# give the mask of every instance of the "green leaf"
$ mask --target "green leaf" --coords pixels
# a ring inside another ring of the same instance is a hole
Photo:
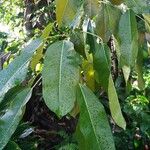
[[[53,44],[47,49],[45,58],[44,62],[44,66],[42,74],[43,82],[43,96],[46,103],[49,108],[59,116],[63,116],[65,115],[71,111],[74,105],[74,103],[76,99],[76,87],[79,81],[79,69],[78,60],[79,55],[75,52],[73,44],[69,41],[63,40],[65,41],[60,41]]]
[[[88,17],[92,18],[96,16],[98,14],[99,6],[99,0],[85,0],[84,3],[84,8],[85,12],[88,16]]]
[[[143,90],[145,86],[145,84],[143,76],[143,51],[144,47],[142,46],[140,47],[139,47],[137,59],[135,68],[138,76],[138,88],[141,90]]]
[[[40,61],[43,56],[43,54],[44,42],[37,50],[35,55],[32,57],[32,62],[31,60],[30,66],[33,71],[35,71],[35,68],[36,66]],[[53,23],[49,23],[44,29],[42,33],[41,37],[46,43],[47,38],[48,38],[51,31],[52,31]]]
[[[147,32],[149,32],[150,34],[150,14],[143,14],[143,16],[145,20],[145,25]]]
[[[77,135],[79,142],[80,149],[87,150],[114,150],[115,148],[113,139],[112,135],[108,121],[103,105],[99,102],[98,98],[93,94],[91,90],[86,87],[87,86],[80,85],[80,90],[78,94],[78,101],[80,105],[80,115],[79,119],[78,128],[80,131],[81,135],[80,136],[77,132]]]
[[[9,95],[3,100],[8,101],[10,101],[9,106],[8,104],[7,109],[4,110],[2,114],[1,112],[0,119],[0,150],[2,150],[8,142],[10,138],[16,129],[19,123],[22,118],[24,110],[23,112],[23,110],[25,105],[28,101],[30,99],[32,90],[29,88],[24,88],[26,89],[21,89],[14,92],[13,95]]]
[[[123,128],[124,130],[126,127],[126,123],[122,114],[118,98],[114,84],[112,78],[112,76],[110,76],[109,79],[108,94],[109,101],[109,105],[111,112],[112,117],[117,124],[119,126]]]
[[[82,1],[81,0],[75,1],[77,0],[56,0],[56,14],[57,22],[59,26],[59,27],[67,25],[68,26],[69,24],[70,26],[75,17],[82,4]]]
[[[90,47],[89,53],[94,53],[94,52],[96,48],[95,40],[97,39],[96,34],[94,37],[94,29],[92,23],[92,22],[90,19],[87,24],[87,29],[86,42]]]
[[[84,37],[82,32],[72,32],[70,36],[70,40],[74,45],[75,50],[81,55],[85,58],[86,58],[85,49]]]
[[[110,51],[109,50],[107,46],[103,44],[98,44],[95,40],[95,46],[96,44],[95,49],[96,47],[95,52],[93,55],[93,59],[95,72],[95,76],[98,82],[105,90],[106,91],[107,91],[109,82],[109,77],[111,72],[110,71],[110,62],[108,61],[108,57],[110,57],[106,55],[110,54],[106,51]],[[107,53],[109,54],[106,54]]]
[[[0,102],[1,102],[6,92],[13,87],[19,84],[25,79],[28,69],[28,64],[37,48],[39,48],[42,43],[42,41],[41,39],[37,39],[35,40],[34,40],[25,48],[24,49],[19,56],[17,56],[13,62],[5,69],[0,72],[0,78],[1,76],[0,85]]]
[[[41,38],[46,39],[48,38],[51,31],[52,31],[53,23],[49,23],[44,29],[42,33]]]
[[[121,59],[120,57],[121,64],[126,82],[127,82],[130,74],[131,67],[134,67],[137,58],[138,48],[138,34],[136,18],[134,12],[131,10],[129,10],[121,16],[121,19],[119,25],[119,33],[120,43],[120,47]]]
[[[35,71],[35,68],[36,66],[40,61],[43,56],[43,50],[44,44],[42,44],[37,50],[35,55],[33,56],[31,61],[30,66],[33,71]]]
[[[13,141],[9,141],[5,148],[3,149],[6,150],[21,150],[21,148]]]
[[[78,150],[77,145],[72,143],[68,143],[68,144],[62,146],[57,150]]]
[[[110,5],[112,4],[106,3],[107,4],[102,3],[97,17],[96,20],[96,28],[95,30],[97,35],[98,35],[106,42],[108,42],[109,39],[112,34],[117,35],[118,31],[118,27],[121,14],[121,12],[117,7]]]
[[[124,0],[125,4],[130,8],[131,8],[137,13],[149,13],[150,11],[150,5],[149,0]]]
[[[125,129],[126,124],[122,114],[118,98],[115,87],[113,81],[112,76],[110,70],[110,60],[108,51],[109,51],[107,46],[103,44],[98,44],[97,42],[97,49],[96,49],[94,54],[93,57],[94,64],[95,74],[97,80],[100,84],[105,90],[108,94],[109,101],[109,105],[112,116],[112,117],[118,126],[123,127],[121,128]]]

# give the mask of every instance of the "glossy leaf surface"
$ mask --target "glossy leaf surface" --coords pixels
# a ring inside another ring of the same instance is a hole
[[[5,101],[9,101],[10,102],[7,106],[7,110],[6,108],[5,111],[1,112],[0,119],[0,150],[2,150],[5,146],[16,129],[19,123],[22,118],[24,112],[23,110],[26,103],[27,103],[31,96],[31,89],[29,88],[24,88],[26,89],[21,89],[14,92],[12,95],[12,92],[10,96],[9,93],[4,99]]]
[[[6,92],[13,87],[21,83],[25,78],[28,70],[28,66],[29,62],[31,59],[35,51],[39,48],[42,43],[42,41],[41,39],[37,39],[35,40],[34,40],[25,48],[24,49],[19,56],[17,56],[13,62],[5,69],[0,72],[0,78],[1,76],[0,83],[0,102],[1,102]]]

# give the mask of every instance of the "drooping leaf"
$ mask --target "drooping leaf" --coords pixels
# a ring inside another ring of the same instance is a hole
[[[74,48],[73,44],[69,41],[64,40],[64,41],[57,42],[51,45],[47,50],[45,59],[44,64],[43,73],[42,71],[43,85],[43,96],[47,106],[59,116],[63,116],[70,112],[72,109],[74,105],[74,103],[76,99],[76,87],[78,83],[79,79],[79,67],[77,62],[78,60],[78,56],[74,49]]]
[[[88,14],[88,17],[92,18],[96,16],[98,14],[99,6],[99,1],[97,0],[85,0],[84,3],[84,9],[87,16]]]
[[[79,1],[73,0],[56,0],[56,14],[57,22],[60,27],[63,26],[67,25],[68,26],[69,24],[70,26],[75,17],[82,4],[82,0],[77,0]]]
[[[97,38],[92,35],[91,36],[91,41],[93,41],[92,46],[89,46],[93,48],[93,58],[95,78],[97,82],[101,85],[108,94],[110,106],[111,113],[113,118],[117,125],[123,128],[125,128],[126,124],[122,115],[120,106],[118,98],[114,85],[111,74],[110,67],[111,67],[110,60],[110,51],[107,45],[106,45],[102,43],[97,43]],[[117,106],[115,112],[111,112],[115,110],[112,109],[113,104],[115,104]],[[109,87],[111,87],[111,90],[115,91],[114,93],[109,92]],[[120,119],[119,121],[118,119],[118,114]],[[111,80],[110,82],[110,78],[111,76]],[[114,96],[116,98],[113,98]],[[113,97],[112,96],[113,94]]]
[[[93,58],[95,73],[96,78],[98,82],[105,90],[108,94],[109,101],[109,105],[112,116],[112,117],[118,126],[123,127],[121,128],[125,129],[126,124],[122,114],[118,98],[115,87],[113,81],[110,69],[110,62],[108,52],[108,48],[107,46],[103,44],[98,44],[97,42],[97,48],[94,53]]]
[[[144,49],[139,49],[138,54],[136,65],[136,69],[138,77],[138,86],[140,90],[143,90],[145,86],[145,84],[143,76],[143,51],[142,50]]]
[[[24,49],[19,56],[17,56],[13,62],[5,69],[0,72],[0,78],[1,76],[0,83],[0,102],[1,102],[6,92],[13,87],[22,82],[25,78],[28,70],[28,66],[29,62],[31,59],[35,51],[39,48],[42,43],[42,41],[41,39],[37,39],[35,40],[34,40],[25,48]]]
[[[110,64],[108,60],[109,55],[107,58],[106,50],[107,51],[108,51],[107,47],[105,50],[106,45],[105,47],[104,44],[98,44],[95,40],[95,46],[96,44],[95,48],[96,46],[95,52],[93,56],[93,60],[95,72],[95,76],[98,82],[105,90],[106,91],[107,91],[109,82],[110,70]]]
[[[115,148],[112,135],[110,128],[105,111],[103,106],[99,101],[97,97],[93,94],[91,90],[86,87],[87,86],[80,85],[80,89],[78,96],[78,101],[80,105],[80,116],[78,124],[78,130],[77,135],[80,148],[82,150],[82,149],[87,150],[114,150]],[[78,134],[79,130],[81,134],[80,135]]]
[[[8,142],[10,138],[16,129],[22,117],[24,112],[23,110],[26,103],[27,103],[31,96],[31,92],[32,92],[30,88],[24,88],[26,89],[21,89],[14,92],[13,95],[9,95],[3,99],[10,102],[6,109],[1,113],[0,118],[0,150],[2,150]]]
[[[131,10],[129,10],[121,16],[121,19],[119,25],[119,32],[121,55],[120,62],[121,60],[121,65],[123,69],[124,76],[127,83],[130,73],[131,67],[134,67],[135,65],[136,60],[138,51],[138,35],[137,24],[134,12]]]
[[[109,105],[111,112],[112,117],[117,124],[119,126],[123,128],[124,130],[126,127],[126,123],[123,116],[121,111],[119,102],[115,87],[111,76],[109,78],[108,92],[109,104]]]
[[[117,35],[118,31],[118,26],[121,14],[121,12],[117,7],[113,6],[108,3],[102,3],[97,17],[96,20],[96,34],[100,36],[105,42],[108,42],[109,39],[112,34]]]

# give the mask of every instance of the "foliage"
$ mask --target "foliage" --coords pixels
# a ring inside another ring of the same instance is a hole
[[[115,149],[115,140],[116,144],[116,149],[120,149],[124,148],[129,149],[148,147],[147,142],[143,141],[148,139],[150,135],[150,128],[148,124],[149,120],[149,101],[150,95],[147,94],[149,90],[149,75],[142,75],[143,67],[143,62],[148,58],[148,46],[149,39],[147,38],[150,26],[148,1],[139,0],[135,1],[127,0],[119,0],[118,2],[114,0],[107,1],[89,0],[82,0],[78,1],[72,0],[55,0],[51,6],[56,14],[56,23],[48,18],[46,22],[42,24],[42,28],[47,23],[42,33],[36,29],[32,33],[34,36],[31,42],[25,46],[24,50],[20,51],[20,46],[18,51],[13,50],[15,58],[4,67],[0,72],[1,81],[0,82],[0,149],[12,147],[16,149],[20,149],[15,140],[15,131],[20,122],[25,111],[25,105],[29,100],[33,89],[42,78],[42,96],[46,105],[60,118],[71,115],[75,117],[79,115],[79,119],[75,136],[78,142],[79,149],[92,150],[96,149],[111,150]],[[1,51],[6,52],[10,50],[7,46],[7,34],[1,33]],[[9,11],[4,14],[6,16],[4,22],[10,21],[11,23],[23,14],[19,11],[17,15],[12,17]],[[133,144],[126,146],[124,142],[125,148],[119,142],[118,136],[124,139],[134,139]],[[66,143],[59,149],[78,149],[76,143]],[[12,2],[2,4],[6,7],[10,4],[13,6],[24,6],[16,0]],[[47,15],[47,11],[41,7],[39,11]],[[35,15],[38,11],[28,13],[25,15]],[[31,16],[27,22],[35,21]],[[0,7],[2,13],[4,13],[4,7]],[[33,139],[33,149],[36,143]],[[114,134],[114,140],[110,126]],[[131,127],[133,132],[128,131]],[[36,77],[40,75],[39,81]],[[20,29],[17,25],[15,28]],[[146,84],[143,83],[145,78]],[[19,44],[13,43],[15,46]]]

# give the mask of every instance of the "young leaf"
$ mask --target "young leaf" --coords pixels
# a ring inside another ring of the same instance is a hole
[[[80,85],[80,90],[78,96],[78,101],[80,105],[80,116],[79,121],[78,128],[80,131],[81,135],[78,134],[78,132],[77,132],[77,136],[79,140],[80,149],[89,150],[114,150],[115,148],[113,139],[109,124],[107,118],[103,105],[99,102],[98,98],[93,94],[91,90],[86,87],[87,86]],[[81,138],[82,136],[82,140]]]
[[[57,22],[60,27],[63,26],[67,25],[68,26],[69,24],[70,26],[75,17],[77,13],[81,6],[82,2],[83,1],[69,0],[56,0],[56,14]]]
[[[120,41],[121,55],[120,62],[121,60],[121,65],[123,69],[124,74],[126,83],[129,77],[130,71],[131,70],[130,68],[135,66],[136,58],[137,58],[138,48],[138,34],[136,18],[134,12],[132,10],[128,10],[126,13],[121,16],[121,19],[119,25],[119,35]]]
[[[35,40],[34,40],[25,48],[24,49],[19,56],[17,56],[13,62],[5,69],[0,72],[0,78],[1,76],[0,83],[0,102],[1,102],[6,92],[13,87],[20,83],[24,80],[28,70],[28,64],[37,48],[39,48],[42,43],[42,41],[41,39],[37,39]]]
[[[70,112],[72,109],[74,105],[74,103],[76,99],[76,87],[79,81],[79,67],[77,62],[78,56],[74,49],[74,48],[73,44],[69,41],[64,40],[64,41],[57,42],[53,44],[47,49],[45,58],[44,62],[44,66],[42,74],[43,80],[43,96],[47,106],[59,116],[63,116]]]
[[[8,142],[10,138],[16,129],[23,115],[23,109],[25,105],[28,101],[30,99],[32,90],[30,88],[26,88],[24,89],[20,89],[19,91],[17,90],[13,95],[9,95],[3,100],[10,101],[10,103],[5,111],[5,112],[0,115],[0,146],[0,150],[2,150]]]

